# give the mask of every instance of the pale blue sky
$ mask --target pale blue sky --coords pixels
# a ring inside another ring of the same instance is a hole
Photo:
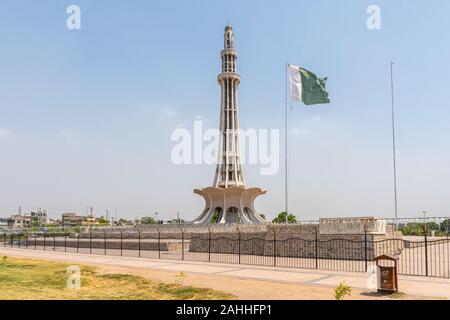
[[[21,204],[25,211],[37,207],[48,208],[53,217],[64,211],[85,212],[87,206],[93,206],[98,215],[117,208],[120,215],[132,218],[157,211],[162,218],[174,218],[179,210],[183,218],[192,219],[203,210],[203,202],[191,189],[212,184],[214,166],[174,166],[170,160],[170,134],[177,126],[192,127],[196,115],[206,119],[205,126],[218,127],[219,93],[216,77],[220,70],[223,30],[229,19],[235,31],[235,45],[239,51],[238,70],[242,78],[240,89],[240,119],[242,128],[283,129],[284,62],[301,65],[329,79],[330,105],[307,108],[299,103],[294,105],[292,124],[297,133],[292,136],[291,210],[303,219],[338,216],[393,215],[389,61],[395,61],[398,147],[399,216],[417,216],[424,210],[435,216],[450,215],[450,111],[449,106],[450,2],[446,0],[346,1],[206,1],[173,1],[1,0],[0,9],[0,217],[14,213]],[[284,208],[283,170],[277,176],[260,176],[258,165],[244,167],[248,184],[268,189],[268,193],[257,201],[256,208],[270,218]],[[82,30],[70,32],[66,27],[66,7],[71,4],[80,5],[82,12]],[[381,7],[381,30],[371,31],[366,28],[366,8],[373,3]]]

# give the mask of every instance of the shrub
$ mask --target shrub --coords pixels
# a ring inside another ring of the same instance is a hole
[[[350,286],[349,286],[344,282],[343,282],[339,284],[339,285],[334,291],[334,295],[336,300],[344,300],[345,296],[349,295],[350,297],[352,290]]]

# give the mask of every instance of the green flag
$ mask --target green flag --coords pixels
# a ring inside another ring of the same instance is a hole
[[[330,103],[328,92],[326,90],[326,84],[327,78],[319,78],[313,73],[301,67],[292,65],[288,65],[290,82],[291,84],[291,99],[295,101],[302,101],[306,105],[322,104],[326,103]]]

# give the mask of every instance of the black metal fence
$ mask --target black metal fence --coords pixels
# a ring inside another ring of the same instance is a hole
[[[196,261],[233,264],[244,264],[296,268],[359,272],[366,272],[373,264],[373,257],[386,253],[398,256],[399,274],[405,275],[450,278],[450,240],[446,238],[417,237],[413,239],[390,239],[377,241],[371,240],[365,234],[356,240],[342,239],[319,240],[317,236],[303,237],[278,238],[275,234],[270,238],[243,233],[217,234],[209,232],[203,233],[193,233],[179,232],[171,233],[151,232],[120,232],[110,233],[104,231],[75,234],[0,234],[0,246],[36,250],[85,254],[108,255],[161,259]]]

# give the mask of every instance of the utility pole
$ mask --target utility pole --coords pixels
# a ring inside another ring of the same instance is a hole
[[[398,211],[397,188],[397,171],[396,148],[396,139],[395,120],[394,97],[394,87],[393,68],[394,62],[391,61],[391,105],[392,127],[392,134],[393,152],[393,156],[394,190],[394,195],[395,217],[395,221],[396,229],[398,226]]]
[[[288,66],[289,66],[287,62],[286,61],[285,68],[285,213],[286,211],[285,223],[288,224],[288,217],[289,213],[288,202],[289,189],[288,176],[289,165],[288,161],[289,155],[288,157],[289,148],[288,141],[289,143],[288,136],[288,129],[289,131],[288,124]]]

